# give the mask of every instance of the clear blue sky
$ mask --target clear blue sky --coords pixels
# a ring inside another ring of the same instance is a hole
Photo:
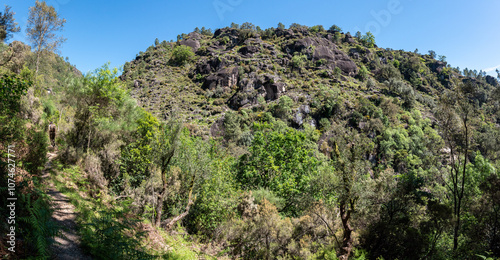
[[[176,39],[178,34],[191,32],[195,27],[218,28],[228,26],[233,22],[240,24],[248,21],[263,28],[274,27],[280,22],[288,26],[293,22],[310,26],[320,24],[328,28],[334,23],[353,34],[358,30],[364,33],[369,30],[374,33],[379,47],[414,51],[417,47],[421,54],[433,49],[438,55],[445,55],[451,66],[456,67],[483,70],[491,69],[489,74],[497,76],[493,68],[500,67],[500,33],[500,0],[471,1],[457,0],[353,0],[349,1],[329,0],[201,0],[176,1],[170,0],[123,1],[70,0],[51,0],[46,2],[54,6],[61,16],[67,20],[63,33],[67,39],[61,50],[61,54],[84,73],[95,69],[110,61],[112,66],[120,66],[134,58],[136,54],[153,44],[155,39],[164,40]],[[34,5],[35,0],[2,0],[2,5],[9,5],[16,14],[15,19],[23,29],[9,41],[17,40],[25,41],[25,27],[30,5]]]

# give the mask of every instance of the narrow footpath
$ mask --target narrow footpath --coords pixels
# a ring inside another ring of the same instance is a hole
[[[61,227],[60,234],[54,238],[55,242],[51,248],[53,259],[68,260],[76,259],[81,260],[91,260],[92,258],[83,253],[80,247],[80,238],[77,232],[77,225],[75,221],[76,217],[75,207],[70,202],[66,196],[57,190],[53,183],[49,181],[50,177],[50,170],[52,167],[52,160],[58,155],[54,152],[48,152],[48,161],[45,168],[43,177],[44,181],[48,181],[48,185],[47,194],[51,197],[52,205],[54,211],[52,217],[55,222]]]

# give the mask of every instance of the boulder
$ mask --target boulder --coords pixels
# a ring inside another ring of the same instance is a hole
[[[223,116],[219,118],[214,122],[210,128],[210,135],[213,137],[220,137],[224,136],[225,131],[224,124],[225,117],[223,114]]]
[[[197,51],[200,47],[201,46],[199,41],[198,40],[189,38],[190,39],[185,39],[180,41],[179,44],[182,45],[188,46],[192,48],[194,50],[192,51]]]
[[[279,98],[286,90],[286,86],[285,83],[279,82],[278,83],[274,83],[268,84],[270,83],[265,84],[264,86],[266,94],[266,99],[269,100],[275,100]]]
[[[352,77],[356,76],[358,73],[358,69],[356,65],[353,61],[348,58],[343,58],[343,59],[336,61],[335,64],[338,67],[345,73]]]
[[[339,67],[345,75],[356,76],[358,72],[358,69],[355,63],[350,59],[348,55],[339,49],[338,49],[336,45],[330,41],[324,38],[318,37],[307,37],[297,40],[296,42],[290,45],[284,46],[284,49],[289,53],[300,52],[305,53],[312,56],[313,61],[325,60],[327,62],[323,66],[333,70],[335,67]],[[314,49],[314,52],[311,51]]]
[[[202,37],[200,33],[194,32],[192,32],[188,34],[186,38],[197,40],[200,40]]]
[[[213,57],[209,60],[205,59],[201,59],[198,63],[196,69],[196,73],[205,74],[209,74],[213,72],[218,71],[225,67],[229,65],[228,61],[224,58],[217,57]]]
[[[315,50],[313,55],[313,59],[316,60],[324,59],[328,61],[332,61],[335,60],[335,53],[331,50],[333,49],[326,47],[328,46],[317,46]]]
[[[310,112],[310,106],[308,105],[302,105],[299,109],[300,112],[304,114],[309,114]]]
[[[209,89],[212,90],[218,87],[226,88],[230,88],[234,86],[238,83],[238,67],[233,67],[229,68],[223,69],[207,77],[206,78],[204,83],[202,87],[205,89]]]
[[[295,34],[293,30],[289,29],[277,29],[275,35],[276,33],[276,36],[280,37],[291,38],[295,37]]]
[[[344,42],[351,43],[355,43],[355,41],[353,37],[352,37],[350,33],[347,33],[344,38]]]
[[[487,75],[485,79],[487,83],[491,85],[496,87],[497,86],[499,85],[498,81],[493,77],[489,75]]]
[[[301,126],[303,123],[303,117],[301,113],[299,112],[298,112],[294,115],[293,120],[293,122],[299,126]]]
[[[434,72],[440,73],[445,66],[446,68],[446,62],[437,61],[431,64],[430,65],[430,69]]]
[[[293,48],[296,52],[300,52],[304,49],[306,49],[313,45],[315,43],[316,43],[313,39],[309,37],[305,37],[305,38],[300,39],[296,41],[293,47],[295,48]]]
[[[259,51],[259,47],[255,46],[244,46],[238,50],[238,52],[245,56],[251,56]]]

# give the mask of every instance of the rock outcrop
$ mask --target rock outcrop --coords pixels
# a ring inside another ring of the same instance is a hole
[[[323,60],[326,62],[323,66],[330,69],[333,69],[337,67],[341,69],[344,74],[351,76],[356,76],[358,72],[358,69],[354,61],[351,60],[347,54],[338,49],[336,45],[332,42],[327,39],[318,37],[306,37],[296,41],[293,45],[286,46],[291,53],[299,52],[300,53],[305,53],[312,57],[312,60],[315,61]]]

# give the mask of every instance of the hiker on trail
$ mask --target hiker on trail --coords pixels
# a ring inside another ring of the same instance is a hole
[[[55,145],[56,126],[52,121],[51,121],[49,125],[49,133],[50,141],[53,148]]]

